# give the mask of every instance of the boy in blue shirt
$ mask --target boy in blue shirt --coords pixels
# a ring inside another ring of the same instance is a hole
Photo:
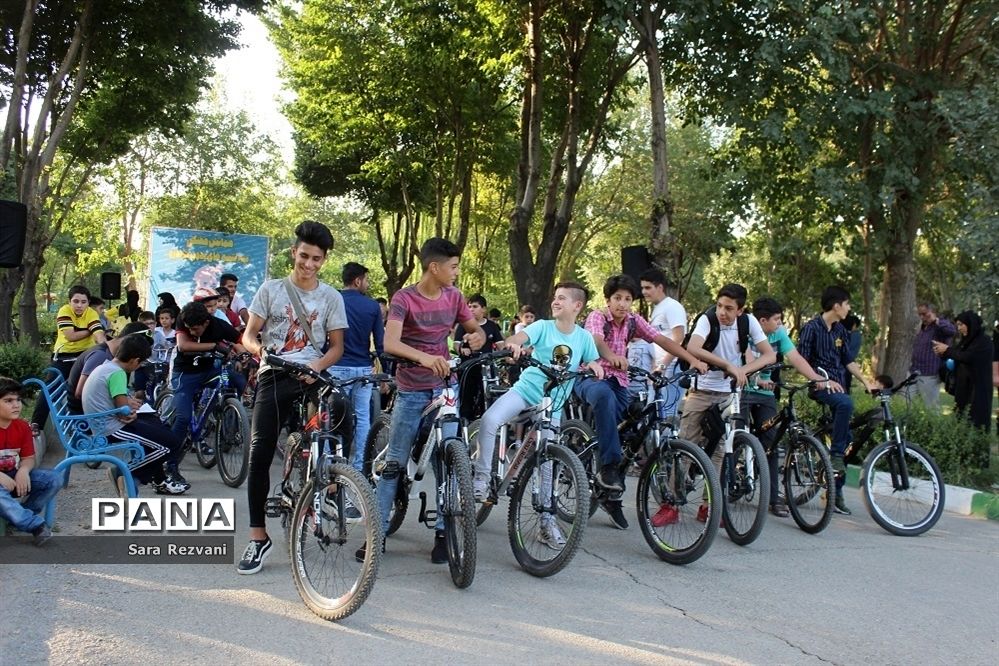
[[[515,360],[530,346],[534,355],[543,362],[548,362],[556,345],[567,345],[571,350],[571,360],[568,367],[573,368],[585,363],[600,380],[604,377],[603,369],[597,361],[599,355],[592,335],[575,323],[588,298],[586,288],[576,283],[564,282],[556,286],[551,308],[554,319],[534,321],[506,340],[506,344]],[[522,372],[519,379],[511,389],[490,406],[483,416],[478,438],[478,457],[475,461],[474,491],[477,500],[484,500],[487,494],[496,435],[500,427],[514,418],[522,411],[541,402],[547,377],[537,368],[529,367]],[[561,548],[565,543],[553,516],[544,513],[539,538],[541,542],[555,549]],[[555,389],[555,405],[560,406],[572,390],[572,381]],[[553,423],[559,423],[560,409],[553,416]]]

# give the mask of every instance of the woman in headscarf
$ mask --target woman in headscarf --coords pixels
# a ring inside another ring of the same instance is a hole
[[[180,308],[175,299],[174,295],[170,292],[162,292],[157,295],[159,303],[158,309],[164,307],[170,308],[176,320],[179,316]]]
[[[992,345],[983,327],[981,318],[971,310],[960,313],[956,318],[956,325],[960,338],[956,343],[950,346],[940,342],[934,342],[934,352],[946,359],[953,359],[955,363],[955,412],[963,414],[976,426],[988,431],[990,427],[990,415],[992,395]]]

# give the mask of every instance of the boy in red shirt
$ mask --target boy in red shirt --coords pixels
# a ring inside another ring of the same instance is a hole
[[[22,408],[21,394],[22,386],[12,379],[0,376],[0,515],[20,531],[33,533],[35,546],[40,546],[53,535],[39,513],[63,486],[62,476],[51,470],[37,469],[31,429],[27,422],[19,418]],[[23,504],[18,499],[27,497]]]

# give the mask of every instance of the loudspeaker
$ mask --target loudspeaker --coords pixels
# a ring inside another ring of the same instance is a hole
[[[120,300],[122,291],[121,274],[113,272],[105,272],[101,274],[101,298],[107,301]]]
[[[20,266],[23,262],[24,249],[26,237],[27,215],[27,206],[16,201],[0,200],[0,267],[9,268]]]
[[[622,248],[621,253],[622,272],[628,275],[638,282],[642,273],[650,267],[650,258],[647,246],[631,246]]]

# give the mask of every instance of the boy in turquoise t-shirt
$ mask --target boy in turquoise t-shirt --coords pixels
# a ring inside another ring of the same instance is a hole
[[[533,348],[532,354],[543,362],[547,362],[556,346],[565,345],[571,349],[571,359],[568,367],[573,368],[585,363],[599,378],[603,378],[603,370],[597,361],[599,355],[592,335],[575,323],[588,298],[586,288],[576,283],[567,282],[556,285],[551,308],[554,319],[535,321],[505,341],[515,360],[529,347]],[[477,500],[484,500],[487,494],[496,435],[501,426],[515,418],[520,412],[541,402],[547,377],[537,368],[529,367],[522,372],[519,379],[510,390],[489,407],[483,416],[478,437],[478,456],[475,462],[474,492]],[[544,543],[558,550],[565,543],[553,516],[544,513],[539,538]],[[554,405],[560,406],[570,394],[573,382],[567,382],[553,390]],[[553,416],[553,422],[558,423],[560,416],[560,407]]]
[[[780,501],[778,492],[777,449],[771,445],[777,429],[773,428],[759,433],[758,427],[777,414],[778,408],[773,389],[775,385],[768,373],[759,373],[745,386],[742,406],[751,414],[751,423],[761,442],[769,452],[768,459],[771,483],[770,496],[770,512],[777,517],[785,517],[789,515],[786,504]],[[764,297],[754,301],[752,312],[759,322],[771,346],[777,353],[779,359],[790,364],[807,379],[826,383],[832,392],[843,391],[839,385],[818,374],[802,355],[798,353],[782,322],[783,307],[775,299]],[[750,344],[750,352],[759,357],[754,346]]]

